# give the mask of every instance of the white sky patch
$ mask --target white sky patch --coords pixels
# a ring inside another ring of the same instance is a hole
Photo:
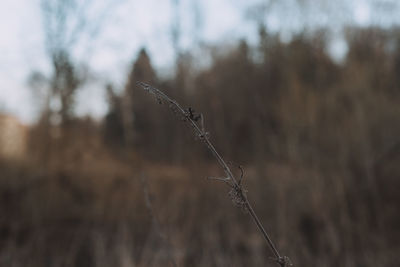
[[[78,91],[77,99],[76,114],[82,116],[92,116],[97,119],[101,118],[107,111],[107,103],[106,98],[105,91],[101,85],[97,84],[93,84],[85,87]]]
[[[242,20],[240,10],[234,9],[234,7],[226,0],[217,1],[207,0],[204,6],[204,13],[205,29],[203,37],[206,42],[220,40],[222,33],[233,30],[236,28],[240,28],[240,24]]]
[[[33,117],[35,113],[35,109],[33,105],[32,92],[25,87],[21,87],[19,83],[11,80],[4,80],[4,77],[0,77],[1,81],[2,81],[0,89],[0,110],[4,112],[9,113],[16,115],[25,123],[31,122]]]
[[[0,97],[0,106],[2,110],[16,115],[25,122],[30,122],[34,116],[31,115],[35,113],[33,106],[32,95],[31,90],[26,85],[26,78],[29,72],[28,68],[36,65],[36,58],[27,56],[33,54],[27,52],[26,46],[32,42],[33,34],[26,35],[26,30],[31,31],[30,27],[35,24],[34,15],[30,12],[34,1],[14,0],[7,0],[2,2],[0,13]]]
[[[269,16],[267,20],[267,25],[268,29],[272,31],[273,32],[278,32],[280,27],[279,23],[279,19],[277,15],[273,14],[274,15]]]
[[[368,5],[365,1],[361,0],[359,0],[355,2],[354,13],[354,18],[357,24],[358,24],[361,26],[366,26],[370,21],[370,9]]]
[[[346,56],[348,51],[348,47],[347,43],[343,37],[337,36],[336,38],[332,38],[328,45],[328,52],[334,60],[338,63],[342,63]]]

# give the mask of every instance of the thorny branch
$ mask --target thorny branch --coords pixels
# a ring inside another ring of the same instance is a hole
[[[201,140],[207,147],[209,149],[225,172],[226,178],[209,178],[211,179],[218,180],[227,183],[231,188],[229,195],[236,206],[240,207],[243,211],[248,212],[275,256],[274,260],[282,267],[293,266],[289,258],[285,256],[281,256],[275,245],[267,233],[261,222],[252,207],[246,195],[246,191],[242,186],[243,171],[242,167],[238,167],[241,171],[241,176],[239,180],[236,179],[226,162],[217,151],[209,139],[208,134],[204,129],[204,122],[202,114],[196,114],[192,108],[184,109],[173,99],[172,99],[160,90],[142,82],[137,82],[144,90],[154,95],[158,102],[162,105],[163,101],[167,103],[173,112],[180,116],[182,120],[188,122],[195,132],[195,136]],[[201,118],[201,124],[200,126],[196,123]]]

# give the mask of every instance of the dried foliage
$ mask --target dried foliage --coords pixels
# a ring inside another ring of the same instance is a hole
[[[155,96],[160,105],[164,101],[168,104],[170,109],[184,121],[188,122],[192,127],[197,138],[204,143],[224,170],[226,177],[224,178],[215,178],[228,184],[231,189],[229,193],[233,203],[244,211],[249,213],[266,241],[270,247],[275,256],[275,260],[280,266],[284,267],[292,265],[288,257],[282,257],[261,223],[253,209],[246,195],[246,190],[242,188],[242,184],[241,182],[243,177],[239,180],[236,179],[228,166],[210,141],[208,133],[204,129],[204,117],[200,114],[195,115],[191,107],[184,109],[174,100],[169,97],[160,90],[142,82],[137,83],[145,90]],[[201,118],[201,127],[197,124],[197,120]]]

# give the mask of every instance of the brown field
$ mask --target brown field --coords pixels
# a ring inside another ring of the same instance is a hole
[[[197,69],[189,56],[177,60],[177,72],[174,77],[161,79],[157,75],[145,50],[141,51],[133,64],[124,89],[118,92],[108,85],[109,111],[101,121],[74,116],[72,99],[60,112],[43,107],[43,113],[37,123],[29,127],[23,155],[12,158],[0,156],[0,266],[14,267],[191,266],[273,266],[272,255],[250,217],[232,203],[225,184],[205,179],[210,176],[219,177],[224,174],[207,149],[194,139],[190,129],[168,110],[168,105],[160,105],[136,85],[136,81],[144,81],[156,86],[175,98],[183,105],[203,112],[211,140],[226,159],[241,163],[245,166],[244,186],[257,214],[283,255],[288,255],[295,266],[400,267],[400,79],[400,31],[372,28],[348,30],[349,53],[343,63],[336,63],[326,53],[327,40],[321,33],[296,35],[291,42],[284,43],[275,35],[260,30],[260,43],[253,47],[243,41],[222,53],[214,52],[210,67]],[[240,173],[233,163],[232,168],[239,177]]]

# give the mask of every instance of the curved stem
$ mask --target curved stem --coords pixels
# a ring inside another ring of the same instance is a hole
[[[275,257],[276,262],[282,267],[290,265],[290,262],[287,257],[282,257],[277,249],[275,245],[263,226],[250,203],[243,189],[234,176],[226,162],[218,152],[214,146],[210,141],[204,129],[201,129],[197,124],[192,118],[191,113],[184,109],[174,100],[169,97],[160,90],[142,82],[137,83],[147,91],[155,95],[158,100],[162,99],[167,102],[168,102],[170,106],[174,106],[177,111],[183,116],[186,121],[188,121],[193,128],[197,136],[202,140],[221,166],[229,179],[231,183],[231,187],[234,189],[241,200],[245,208],[249,213],[254,222],[261,233],[263,237],[269,246]]]

